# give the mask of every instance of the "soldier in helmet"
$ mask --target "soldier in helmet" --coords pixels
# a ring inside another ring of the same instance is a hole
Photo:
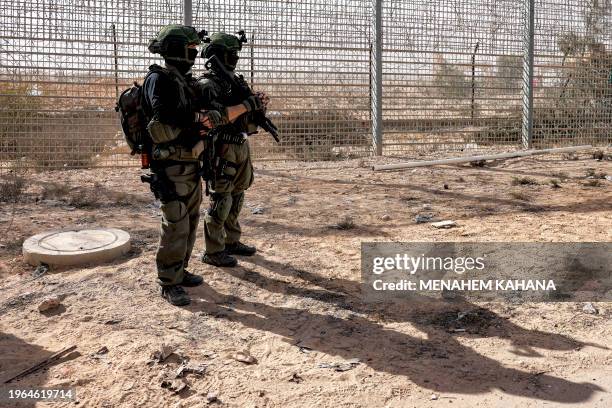
[[[163,67],[155,64],[151,66],[143,84],[143,110],[149,123],[147,127],[151,142],[151,190],[161,202],[162,215],[160,241],[156,256],[157,274],[162,296],[174,305],[186,305],[191,301],[182,286],[197,286],[203,282],[203,278],[186,271],[195,241],[202,195],[200,173],[200,155],[205,148],[207,130],[229,123],[239,117],[244,109],[242,105],[219,111],[201,106],[200,102],[205,102],[194,93],[196,83],[190,71],[198,54],[198,47],[201,42],[200,36],[193,27],[178,25],[169,25],[162,28],[157,35],[149,44],[149,50],[162,56],[165,62]]]
[[[149,43],[149,50],[162,56],[165,62],[164,66],[152,65],[143,84],[143,99],[142,104],[148,124],[147,128],[151,141],[151,190],[161,202],[162,219],[159,245],[156,256],[157,274],[162,296],[173,305],[185,305],[191,302],[183,287],[201,285],[203,278],[186,271],[195,241],[202,195],[199,172],[200,166],[199,157],[204,147],[206,131],[221,123],[222,119],[218,111],[200,111],[193,90],[194,81],[191,76],[191,69],[198,54],[198,45],[202,42],[194,28],[181,25],[168,25],[160,30],[156,37]]]
[[[250,120],[250,113],[260,110],[264,111],[270,99],[263,93],[258,93],[249,97],[245,100],[239,100],[235,95],[240,93],[235,90],[212,70],[205,73],[198,81],[198,93],[203,104],[203,108],[223,112],[230,106],[234,110],[239,109],[240,115],[233,123],[222,125],[217,130],[220,143],[216,150],[216,167],[211,184],[210,206],[205,216],[205,226],[204,233],[206,250],[201,261],[215,266],[228,267],[235,266],[238,262],[232,255],[251,256],[257,251],[255,247],[246,245],[241,242],[241,228],[238,219],[243,203],[245,190],[249,188],[253,181],[253,167],[251,161],[249,146],[246,136],[257,129]],[[209,43],[201,54],[205,58],[216,56],[229,72],[233,74],[239,58],[238,53],[246,39],[243,33],[241,38],[225,33],[216,33],[210,36]],[[244,84],[243,76],[236,76],[236,80]]]

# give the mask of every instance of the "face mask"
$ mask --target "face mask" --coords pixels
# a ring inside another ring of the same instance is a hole
[[[197,59],[198,54],[198,50],[194,48],[188,48],[187,51],[187,56],[188,60],[195,62],[196,57]]]
[[[226,53],[225,58],[225,62],[227,66],[233,70],[234,70],[236,66],[239,59],[238,53],[235,51],[230,52]]]

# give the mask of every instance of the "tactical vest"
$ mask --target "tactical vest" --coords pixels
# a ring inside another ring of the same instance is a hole
[[[238,105],[243,102],[238,95],[237,90],[233,89],[230,85],[217,76],[212,72],[206,72],[198,79],[207,79],[214,82],[221,90],[219,97],[215,102],[219,103],[226,107]],[[257,130],[257,126],[252,123],[250,116],[250,114],[244,114],[232,123],[221,127],[219,133],[239,134],[243,132],[249,134]],[[243,76],[238,76],[236,80],[244,82]]]
[[[181,129],[179,136],[170,141],[163,143],[152,143],[152,160],[160,162],[163,161],[197,161],[199,153],[198,148],[194,149],[199,140],[195,124],[193,128]],[[195,112],[197,101],[194,92],[186,78],[173,70],[154,64],[149,67],[149,72],[145,78],[145,82],[149,75],[153,73],[158,73],[167,77],[177,84],[178,94],[178,99],[176,102],[180,109],[184,109],[190,112]],[[144,106],[146,116],[149,121],[154,117],[148,102]]]

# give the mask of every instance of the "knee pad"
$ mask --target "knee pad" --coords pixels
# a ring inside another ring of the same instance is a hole
[[[225,221],[229,214],[232,207],[232,196],[228,193],[214,193],[211,195],[210,206],[208,210],[207,216],[220,221]]]

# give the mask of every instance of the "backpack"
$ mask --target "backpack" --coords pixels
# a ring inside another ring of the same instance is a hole
[[[147,130],[147,121],[142,107],[143,95],[142,85],[135,82],[133,86],[123,91],[119,97],[115,109],[116,111],[121,113],[120,120],[125,140],[132,151],[130,155],[146,153],[151,146],[150,137]]]
[[[125,141],[126,141],[131,150],[131,155],[137,154],[149,154],[152,147],[152,141],[148,132],[147,127],[149,121],[143,107],[144,96],[143,93],[143,86],[134,81],[133,86],[123,91],[119,97],[115,109],[122,114],[120,119]],[[151,73],[160,73],[165,75],[178,82],[180,87],[179,89],[183,89],[182,86],[189,88],[184,79],[180,78],[168,70],[158,65],[154,64],[149,67],[149,71],[145,77],[145,81]],[[186,96],[181,93],[181,97],[183,100]]]

